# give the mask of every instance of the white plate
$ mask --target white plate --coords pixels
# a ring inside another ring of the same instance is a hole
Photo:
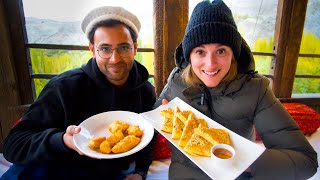
[[[111,111],[107,112],[101,113],[88,118],[79,125],[81,128],[81,133],[74,135],[73,139],[75,144],[78,149],[86,155],[90,157],[101,159],[111,159],[123,157],[130,155],[137,152],[149,144],[154,134],[154,129],[150,123],[143,118],[143,117],[136,113],[125,111]],[[138,125],[143,132],[143,136],[142,136],[141,141],[137,146],[130,150],[126,152],[117,154],[104,154],[93,150],[89,148],[88,144],[90,138],[100,136],[104,136],[108,137],[111,134],[108,129],[108,125],[116,120],[120,120],[128,123],[131,125]]]
[[[165,137],[173,144],[193,162],[209,176],[213,179],[219,180],[221,179],[226,180],[231,179],[235,179],[251,165],[264,151],[265,147],[252,142],[235,133],[219,124],[206,116],[180,99],[179,98],[175,98],[166,105],[160,105],[157,109],[140,114],[153,125],[155,129],[159,132]],[[236,154],[232,161],[231,165],[226,165],[220,164],[212,160],[208,157],[194,156],[187,153],[178,145],[179,140],[173,140],[170,133],[164,133],[161,129],[164,119],[160,114],[160,110],[168,109],[170,106],[173,110],[177,105],[181,111],[186,110],[192,110],[197,118],[204,118],[207,122],[210,127],[226,129],[229,133],[232,142],[232,146],[235,148]]]

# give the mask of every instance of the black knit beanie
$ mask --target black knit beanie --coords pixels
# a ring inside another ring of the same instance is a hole
[[[182,44],[184,58],[189,61],[190,52],[191,52],[193,48],[197,47],[203,44],[217,43],[229,46],[233,51],[234,56],[237,60],[239,58],[242,40],[241,36],[238,31],[232,15],[232,12],[222,0],[215,0],[211,3],[208,1],[203,1],[197,4],[193,11],[187,26],[186,29]]]

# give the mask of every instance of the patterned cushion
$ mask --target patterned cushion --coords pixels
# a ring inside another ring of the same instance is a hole
[[[155,160],[166,159],[171,157],[171,150],[168,144],[168,140],[165,137],[160,134],[158,134],[156,138],[156,140],[154,148],[154,155],[153,159]]]
[[[317,130],[320,126],[320,114],[316,111],[310,107],[304,104],[300,103],[282,103],[285,108],[289,113],[298,125],[303,133],[304,135],[311,134]],[[257,132],[256,133],[256,140],[260,140],[260,138]]]
[[[295,121],[299,126],[302,132],[306,135],[306,134],[310,134],[316,131],[320,126],[320,117],[319,113],[310,107],[304,104],[298,103],[283,103],[284,106]]]

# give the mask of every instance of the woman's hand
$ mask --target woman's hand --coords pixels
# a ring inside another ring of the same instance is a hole
[[[63,136],[63,140],[64,142],[67,147],[76,151],[81,155],[83,155],[83,154],[75,145],[73,141],[73,136],[74,134],[78,134],[81,130],[81,127],[76,126],[74,125],[70,125],[69,127],[68,125],[66,132]]]
[[[164,99],[162,99],[162,105],[168,104],[168,100]]]

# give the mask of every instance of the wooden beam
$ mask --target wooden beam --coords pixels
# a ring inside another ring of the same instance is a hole
[[[76,45],[66,45],[50,44],[29,44],[25,45],[29,48],[44,49],[50,49],[67,50],[82,50],[89,51],[89,47],[88,46]],[[137,51],[140,52],[154,52],[154,49],[150,48],[138,48]]]
[[[26,48],[27,36],[25,28],[25,24],[24,13],[22,4],[22,0],[3,0],[6,12],[5,16],[7,20],[7,25],[10,31],[9,36],[11,40],[11,45],[13,53],[13,60],[14,64],[17,74],[16,74],[18,82],[19,93],[21,100],[21,104],[29,104],[33,102],[33,93],[31,84],[32,84],[30,76],[29,67],[30,67],[29,53]]]
[[[2,152],[3,142],[4,138],[6,137],[10,130],[14,121],[17,120],[18,116],[11,108],[20,105],[21,101],[19,89],[19,85],[15,66],[10,35],[10,31],[8,23],[7,14],[6,15],[7,10],[4,5],[3,0],[1,0],[0,3],[0,40],[1,44],[0,53],[0,109],[0,152]]]
[[[171,71],[175,66],[174,55],[175,49],[179,44],[182,40],[184,33],[188,20],[188,1],[184,0],[153,0],[154,13],[153,17],[154,21],[154,46],[155,58],[154,62],[155,66],[154,68],[155,76],[155,82],[156,92],[158,96],[167,82],[167,79]]]
[[[308,0],[278,0],[278,10],[277,14],[275,31],[274,40],[274,47],[273,52],[277,55],[273,59],[271,65],[270,74],[274,76],[273,86],[273,90],[277,98],[290,98],[292,91],[299,53],[303,30]]]

